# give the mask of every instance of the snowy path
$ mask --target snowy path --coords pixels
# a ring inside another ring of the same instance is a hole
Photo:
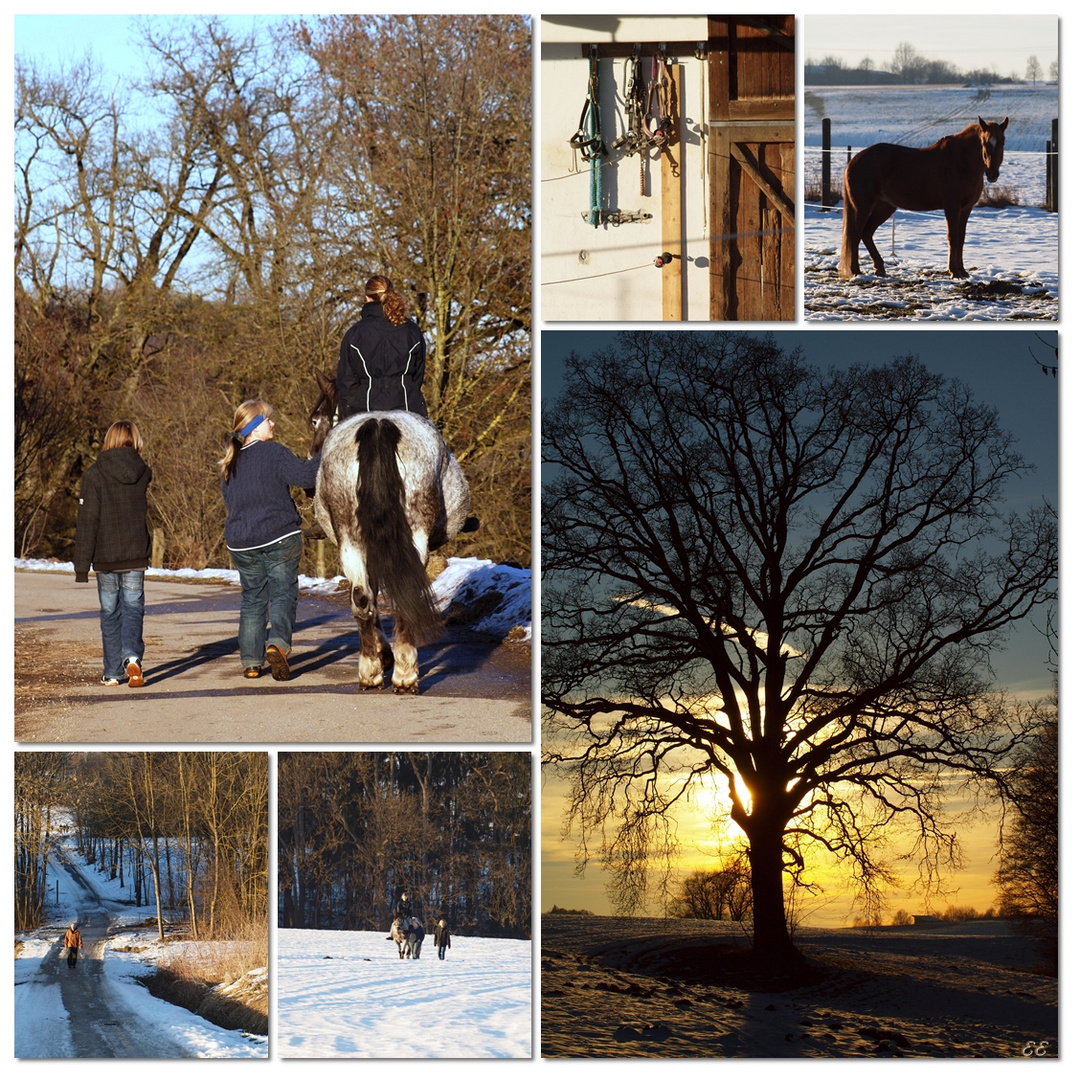
[[[531,1050],[531,942],[454,936],[445,961],[440,961],[429,936],[424,943],[419,961],[399,960],[395,948],[382,933],[280,929],[278,933],[277,1054],[282,1057],[463,1058],[529,1057]]]
[[[151,913],[146,907],[135,907],[110,895],[115,886],[72,859],[66,847],[54,853],[50,866],[50,896],[56,898],[48,907],[49,925],[18,939],[15,966],[15,1057],[30,1059],[79,1058],[122,1058],[145,1059],[221,1057],[267,1057],[266,1039],[219,1028],[188,1011],[155,998],[135,978],[150,971],[145,960],[153,957],[152,931],[141,940],[130,924],[143,924]],[[62,942],[67,924],[77,919],[84,945],[75,968],[69,970]]]

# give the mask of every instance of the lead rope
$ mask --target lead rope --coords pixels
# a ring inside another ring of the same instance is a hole
[[[602,139],[598,86],[598,52],[593,45],[590,49],[590,66],[587,93],[577,130],[569,141],[572,147],[581,151],[583,157],[590,162],[591,171],[590,182],[590,207],[588,222],[595,228],[601,224],[601,213],[602,191],[601,170],[602,158],[609,153]]]

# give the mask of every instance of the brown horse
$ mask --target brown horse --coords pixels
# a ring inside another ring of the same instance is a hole
[[[983,176],[995,183],[1002,162],[1008,117],[1000,123],[987,123],[980,117],[977,122],[922,149],[886,143],[874,144],[852,157],[845,174],[842,243],[839,262],[839,277],[849,278],[859,274],[859,242],[866,246],[877,275],[885,275],[883,259],[873,241],[873,234],[898,208],[915,211],[944,210],[947,223],[950,275],[955,278],[969,277],[963,265],[963,248],[968,218],[983,189]]]

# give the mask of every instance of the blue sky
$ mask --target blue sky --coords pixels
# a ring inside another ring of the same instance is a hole
[[[1055,328],[1040,330],[844,330],[774,331],[775,340],[786,350],[800,347],[806,360],[820,367],[842,367],[857,362],[877,364],[908,354],[917,355],[930,370],[956,377],[970,386],[980,400],[997,407],[1003,426],[1015,435],[1019,451],[1036,469],[1032,475],[1009,489],[1013,500],[1026,505],[1043,497],[1058,506],[1058,380],[1041,372],[1040,364],[1057,364],[1051,345],[1058,343]],[[1009,650],[994,659],[999,681],[1019,693],[1046,692],[1052,684],[1045,665],[1046,641],[1027,624],[1014,629]],[[584,357],[611,342],[615,330],[543,330],[541,341],[541,398],[547,406],[561,393],[563,363],[571,350]]]
[[[212,16],[204,14],[173,14],[158,16],[126,14],[51,14],[33,15],[15,15],[15,54],[55,67],[80,59],[89,51],[111,76],[138,75],[142,70],[142,54],[138,46],[137,19],[152,18],[165,22],[188,20],[201,22]],[[286,14],[270,14],[273,4],[261,4],[250,13],[216,16],[238,32],[248,32],[259,24],[272,23],[287,18]]]

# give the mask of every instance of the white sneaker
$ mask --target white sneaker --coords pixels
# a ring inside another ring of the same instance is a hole
[[[119,680],[113,677],[101,676],[100,684],[104,686],[119,686]]]
[[[144,679],[140,664],[137,658],[132,657],[127,660],[126,667],[126,671],[128,678],[128,686],[137,688],[144,686]]]

